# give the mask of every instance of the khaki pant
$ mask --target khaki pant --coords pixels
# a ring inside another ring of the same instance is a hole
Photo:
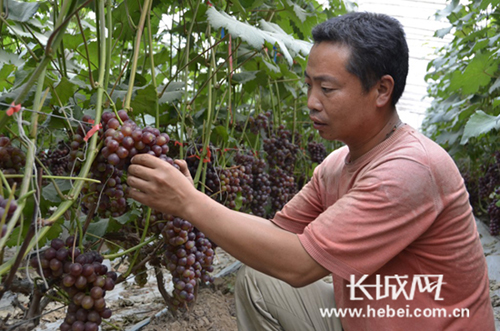
[[[342,327],[339,319],[335,317],[321,317],[320,308],[335,308],[333,285],[320,280],[302,288],[295,288],[282,281],[264,274],[246,266],[242,266],[238,272],[235,286],[236,308],[238,331],[268,331],[272,330],[299,331],[319,331],[323,330],[342,331]]]

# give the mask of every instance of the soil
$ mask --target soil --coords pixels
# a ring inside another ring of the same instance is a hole
[[[164,314],[151,320],[150,324],[141,329],[141,331],[185,331],[189,330],[206,331],[232,331],[237,329],[233,288],[234,280],[234,275],[223,278],[217,278],[213,285],[199,289],[197,303],[188,311],[183,313],[179,313],[175,316],[169,313]]]

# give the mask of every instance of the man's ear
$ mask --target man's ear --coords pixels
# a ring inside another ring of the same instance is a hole
[[[378,91],[376,103],[378,107],[383,107],[389,105],[390,105],[392,99],[392,95],[394,88],[394,79],[389,75],[384,75],[379,81],[377,85],[377,93]]]

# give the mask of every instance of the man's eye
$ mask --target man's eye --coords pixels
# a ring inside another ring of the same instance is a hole
[[[325,87],[322,87],[322,91],[326,93],[328,93],[332,91],[333,91],[333,89]]]

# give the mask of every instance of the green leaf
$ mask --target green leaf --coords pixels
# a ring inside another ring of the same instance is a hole
[[[96,68],[98,63],[99,56],[98,47],[99,47],[97,42],[89,42],[87,41],[86,47],[82,44],[77,48],[79,53],[83,56],[87,57],[87,49],[88,51],[88,56],[91,63],[92,69],[92,70]]]
[[[491,85],[489,89],[489,93],[491,94],[497,89],[500,87],[500,78],[497,78],[494,84]]]
[[[60,101],[63,106],[67,104],[69,100],[75,93],[78,88],[78,86],[69,81],[66,77],[62,77],[61,81],[59,83],[56,87],[55,89],[59,98]]]
[[[24,63],[24,62],[21,57],[20,57],[16,54],[7,52],[2,49],[0,49],[0,64],[4,63],[5,64],[12,64],[18,67],[22,66]]]
[[[10,0],[5,2],[8,7],[8,19],[19,22],[28,22],[30,18],[34,16],[38,9],[40,5],[38,2],[19,2],[15,0]]]
[[[232,80],[234,82],[238,83],[243,84],[252,80],[256,78],[258,71],[246,71],[238,73],[237,73],[233,75]]]
[[[13,79],[13,76],[9,77],[11,74],[16,68],[16,66],[12,64],[8,64],[4,63],[2,66],[0,62],[0,89],[1,91],[10,87]]]
[[[461,6],[460,5],[459,0],[453,0],[449,5],[442,10],[438,11],[435,16],[436,16],[436,20],[440,20],[449,16],[451,13],[456,11],[458,6],[459,10]]]
[[[246,10],[251,10],[260,6],[264,3],[264,0],[255,0],[257,1],[249,0],[239,0],[240,5]]]
[[[134,95],[131,102],[131,106],[133,110],[134,114],[139,114],[143,113],[153,115],[155,115],[155,107],[157,99],[157,94],[154,86],[151,84],[144,87],[136,87],[134,90]]]
[[[496,117],[487,114],[480,110],[479,110],[474,114],[472,115],[466,124],[465,127],[461,142],[462,145],[466,144],[470,138],[477,137],[481,135],[489,132],[494,129],[500,129],[500,115]]]
[[[443,38],[450,32],[453,27],[454,26],[450,26],[450,27],[440,29],[435,32],[434,36],[436,37]]]
[[[215,128],[213,132],[218,136],[221,137],[224,142],[227,142],[229,138],[229,134],[224,126],[220,125],[216,127]]]
[[[53,224],[51,226],[46,236],[47,240],[52,240],[59,237],[62,231],[62,224],[64,219],[62,218],[61,218]]]
[[[159,104],[171,103],[178,100],[181,100],[185,92],[184,90],[185,84],[186,83],[180,82],[170,82],[170,83],[165,91],[159,100]],[[158,93],[162,92],[164,87],[163,86],[158,88]]]
[[[108,219],[100,219],[99,221],[90,223],[86,232],[92,234],[97,237],[102,237],[106,232],[107,231],[110,220]],[[84,218],[86,217],[85,215]]]
[[[261,29],[255,27],[245,22],[241,22],[225,13],[217,11],[214,7],[210,7],[206,12],[210,25],[215,29],[225,28],[233,37],[242,39],[255,49],[260,50],[266,42],[272,45],[278,45],[280,51],[288,62],[290,66],[294,64],[292,56],[300,54],[307,55],[312,44],[303,40],[299,40],[287,34],[276,24],[261,19],[259,22]]]
[[[454,90],[461,89],[463,94],[469,94],[476,93],[480,87],[485,86],[490,83],[492,75],[494,74],[498,65],[496,61],[494,63],[492,60],[489,53],[484,53],[480,54],[477,54],[470,62],[463,72],[457,71],[452,74],[449,89]]]
[[[44,187],[43,186],[42,193],[42,197],[47,200],[53,202],[57,203],[61,201],[60,197],[58,195],[52,182],[51,183]],[[55,181],[59,189],[64,193],[65,191],[69,191],[71,188],[71,184],[69,180],[65,180],[57,179]]]
[[[133,209],[128,212],[118,217],[110,217],[110,220],[116,220],[118,223],[123,224],[127,224],[127,223],[135,221],[141,214],[138,210],[134,209]]]

